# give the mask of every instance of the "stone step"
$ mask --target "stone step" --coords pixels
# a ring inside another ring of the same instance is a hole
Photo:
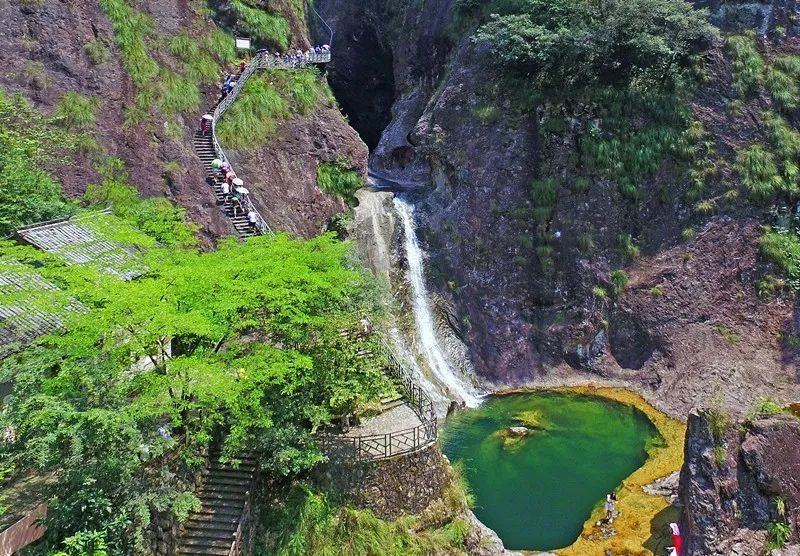
[[[177,554],[189,556],[229,556],[230,551],[230,547],[224,548],[216,548],[212,547],[208,548],[192,547],[181,547],[177,550]]]
[[[202,538],[183,538],[181,542],[181,548],[199,547],[212,548],[230,548],[232,542],[232,538],[228,539]]]
[[[232,527],[216,528],[208,526],[202,527],[192,527],[191,529],[185,528],[182,537],[184,539],[197,539],[220,540],[225,540],[231,537],[238,526],[238,523]]]
[[[189,521],[185,522],[183,526],[185,530],[197,530],[207,528],[230,531],[235,530],[238,526],[239,518],[242,514],[226,516],[217,514],[217,515],[204,516],[208,519],[190,519]]]
[[[219,519],[224,520],[233,519],[238,521],[238,519],[241,514],[243,505],[239,507],[231,506],[205,506],[193,513],[189,519],[189,521],[206,521]]]
[[[200,491],[196,493],[201,502],[203,507],[207,507],[213,510],[221,512],[231,510],[237,510],[241,513],[246,497],[239,495],[231,497],[227,497],[217,494],[207,494]]]

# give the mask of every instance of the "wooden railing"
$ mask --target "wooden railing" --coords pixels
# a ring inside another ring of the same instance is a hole
[[[278,56],[267,53],[260,54],[253,58],[242,73],[238,76],[236,85],[216,107],[212,115],[212,138],[213,146],[217,159],[230,162],[218,140],[216,133],[216,125],[224,113],[230,106],[244,87],[247,81],[256,71],[270,68],[291,69],[301,69],[314,64],[328,63],[331,58],[330,51],[300,56]],[[248,214],[252,211],[256,216],[255,228],[262,234],[271,234],[272,231],[266,221],[255,207],[248,195],[241,200],[244,213]]]
[[[243,552],[243,548],[245,544],[244,539],[244,533],[246,528],[250,527],[250,522],[252,505],[251,486],[251,490],[247,492],[247,496],[243,510],[236,530],[233,534],[233,539],[231,547],[227,556],[242,556]]]

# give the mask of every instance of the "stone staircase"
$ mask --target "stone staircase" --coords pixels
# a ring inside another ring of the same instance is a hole
[[[240,465],[235,468],[228,464],[221,463],[216,455],[206,471],[202,486],[197,493],[202,505],[201,509],[189,516],[188,520],[183,524],[182,533],[178,540],[177,555],[204,556],[229,556],[241,527],[248,518],[249,501],[254,482],[257,466],[255,460],[250,457],[242,457]]]
[[[250,237],[257,234],[257,231],[252,228],[248,222],[247,215],[240,210],[238,214],[234,214],[234,209],[233,202],[229,199],[225,199],[222,192],[222,186],[223,180],[215,178],[211,167],[211,163],[217,156],[214,150],[212,136],[210,133],[204,136],[200,131],[196,131],[193,140],[195,150],[203,165],[208,183],[212,186],[218,204],[231,221],[238,235],[242,238]]]

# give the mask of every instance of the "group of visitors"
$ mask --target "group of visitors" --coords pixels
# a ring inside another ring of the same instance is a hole
[[[326,44],[323,45],[314,47],[306,50],[298,49],[293,52],[287,52],[283,54],[277,53],[271,53],[266,49],[261,49],[257,51],[257,56],[262,57],[271,58],[274,62],[294,67],[303,65],[312,59],[312,55],[330,53],[330,46]]]
[[[240,215],[246,215],[249,227],[255,233],[259,218],[258,214],[248,198],[249,190],[245,188],[243,180],[237,177],[230,164],[227,160],[214,159],[211,163],[212,173],[214,180],[221,183],[223,197],[223,201],[226,205],[229,201],[232,205],[233,217],[236,218]]]

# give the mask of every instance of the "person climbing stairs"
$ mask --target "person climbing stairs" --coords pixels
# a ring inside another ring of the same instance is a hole
[[[201,508],[190,515],[183,525],[178,541],[177,555],[190,556],[228,556],[237,541],[237,531],[241,532],[240,525],[244,528],[249,517],[249,505],[257,470],[256,461],[251,457],[242,457],[240,465],[236,467],[219,461],[217,454],[204,473],[204,481],[197,494],[201,502]]]

